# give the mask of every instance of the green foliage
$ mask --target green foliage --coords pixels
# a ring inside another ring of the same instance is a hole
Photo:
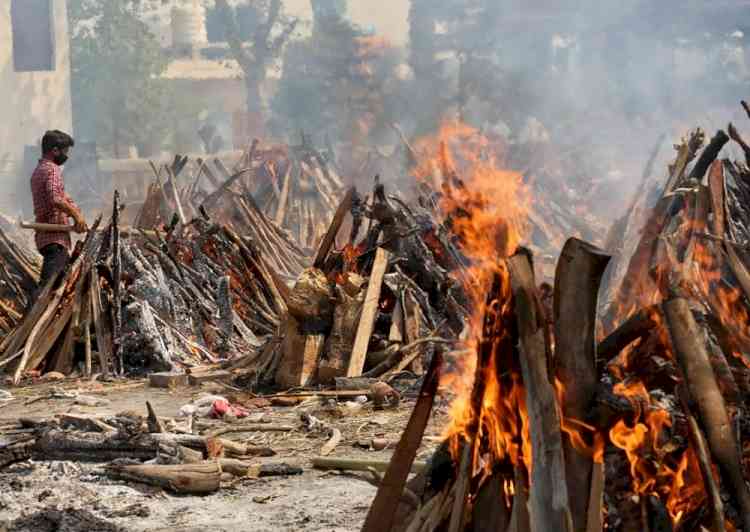
[[[109,147],[115,155],[123,156],[117,149],[134,144],[146,150],[163,146],[170,126],[169,115],[173,114],[178,103],[166,84],[160,77],[167,67],[168,59],[163,53],[157,40],[140,17],[140,3],[136,0],[70,0],[68,4],[71,33],[71,50],[73,105],[76,135],[85,139],[95,139],[100,147]]]

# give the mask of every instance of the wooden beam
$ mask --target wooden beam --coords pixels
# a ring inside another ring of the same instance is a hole
[[[411,470],[427,424],[431,413],[440,378],[440,371],[442,364],[442,355],[438,352],[434,356],[421,388],[419,396],[408,423],[397,446],[375,498],[368,512],[362,532],[389,532],[393,526],[396,508],[403,493],[407,478]]]
[[[364,368],[368,348],[378,311],[383,279],[388,265],[389,252],[383,248],[378,247],[371,273],[353,347],[346,377],[356,377],[361,375]]]

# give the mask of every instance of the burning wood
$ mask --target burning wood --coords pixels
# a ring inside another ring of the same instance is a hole
[[[744,282],[748,265],[743,247],[750,224],[740,201],[747,193],[748,169],[728,161],[713,162],[729,137],[720,132],[700,154],[700,131],[683,144],[671,169],[663,198],[658,202],[632,255],[617,256],[610,266],[615,275],[603,276],[609,256],[577,239],[569,239],[558,262],[553,300],[554,335],[545,333],[541,293],[535,289],[529,253],[518,247],[522,226],[514,220],[515,212],[493,214],[483,196],[492,191],[479,174],[453,172],[441,202],[458,215],[453,226],[462,255],[468,259],[464,286],[471,299],[471,355],[447,360],[441,384],[455,393],[458,382],[466,385],[453,399],[451,427],[426,471],[408,482],[382,484],[364,530],[671,530],[730,530],[750,528],[744,444],[750,434],[741,419],[749,364],[748,305]],[[402,502],[392,523],[375,520],[381,500],[395,501],[406,486],[421,498],[417,509]],[[603,278],[610,305],[596,344],[597,293]],[[516,182],[507,174],[495,180],[512,195]],[[388,473],[399,478],[404,465],[394,459]],[[623,221],[620,235],[635,234]],[[401,444],[415,438],[408,428]],[[709,168],[708,187],[702,183]]]

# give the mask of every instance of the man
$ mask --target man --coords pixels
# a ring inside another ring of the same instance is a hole
[[[74,146],[74,140],[70,135],[58,130],[46,132],[42,140],[42,156],[31,178],[31,188],[36,223],[59,224],[68,224],[68,219],[72,218],[75,224],[75,232],[82,233],[87,231],[86,223],[80,210],[65,192],[61,169],[67,160],[70,149]],[[39,292],[56,273],[65,267],[70,256],[71,244],[70,232],[44,232],[38,231],[35,236],[36,247],[44,259],[37,292],[32,296],[32,305]]]

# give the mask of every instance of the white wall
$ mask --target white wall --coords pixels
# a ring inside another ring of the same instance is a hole
[[[30,194],[28,190],[28,176],[21,176],[24,146],[38,144],[44,132],[49,129],[60,129],[68,132],[72,131],[72,117],[70,75],[70,60],[66,0],[52,0],[56,67],[55,71],[37,72],[14,72],[11,27],[11,0],[0,0],[0,208],[17,210],[21,208],[28,208]]]

